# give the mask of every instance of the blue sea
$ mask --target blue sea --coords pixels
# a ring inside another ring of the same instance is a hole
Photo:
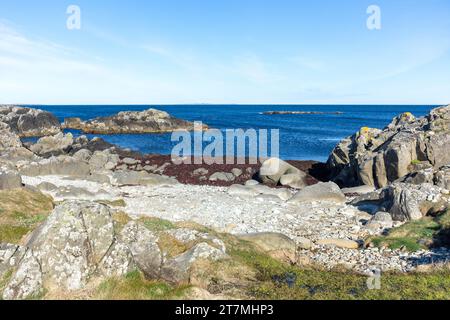
[[[298,160],[310,160],[325,161],[336,144],[342,139],[354,133],[364,126],[383,129],[397,114],[409,111],[418,116],[423,116],[436,106],[362,105],[329,105],[325,106],[313,105],[187,105],[145,105],[140,106],[132,105],[111,105],[73,106],[54,105],[37,107],[50,111],[62,121],[67,117],[79,117],[85,120],[103,116],[113,115],[121,111],[141,111],[151,107],[166,111],[176,117],[191,121],[201,121],[210,127],[223,130],[228,129],[280,129],[280,155],[281,159]],[[177,142],[171,142],[171,134],[127,134],[125,135],[88,135],[89,137],[98,136],[111,143],[127,148],[144,153],[170,154]],[[267,111],[306,111],[329,112],[342,112],[342,114],[277,115],[263,115]],[[79,131],[69,130],[76,135],[80,135]]]

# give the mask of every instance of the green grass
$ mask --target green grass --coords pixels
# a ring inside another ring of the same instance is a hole
[[[9,270],[1,277],[0,278],[0,300],[2,300],[3,292],[11,278],[12,278],[13,272],[13,270]]]
[[[113,300],[167,300],[183,298],[191,287],[187,286],[174,287],[166,283],[159,281],[152,281],[146,280],[144,276],[138,271],[134,271],[121,278],[111,278],[104,281],[98,286],[94,299]]]
[[[46,219],[46,218],[53,209],[53,204],[51,199],[39,192],[30,190],[25,188],[20,189],[0,191],[0,242],[16,244],[20,244],[23,237],[33,230]]]
[[[165,231],[177,228],[177,226],[171,222],[166,220],[152,217],[144,217],[139,219],[139,221],[143,223],[147,229],[151,231],[158,232]]]
[[[308,269],[288,265],[271,258],[266,255],[253,250],[232,249],[230,253],[234,260],[243,263],[256,271],[256,281],[246,289],[248,297],[255,299],[272,299],[279,300],[283,299],[304,300],[376,300],[425,299],[435,300],[440,299],[450,299],[450,271],[441,271],[431,274],[401,274],[387,273],[381,275],[381,289],[370,290],[367,285],[368,277],[350,272],[321,270],[312,268]]]
[[[388,247],[392,249],[398,249],[403,247],[409,251],[415,251],[435,246],[441,246],[450,245],[450,239],[447,235],[450,230],[450,211],[448,211],[436,217],[425,217],[419,220],[408,222],[398,228],[394,228],[388,232],[388,234],[384,236],[379,236],[368,239],[368,241],[379,247]]]

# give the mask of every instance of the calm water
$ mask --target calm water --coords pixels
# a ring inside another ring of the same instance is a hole
[[[434,106],[316,106],[301,105],[297,106],[247,105],[195,105],[159,106],[155,105],[151,107],[166,111],[178,118],[193,121],[202,121],[211,127],[219,129],[280,129],[280,155],[282,159],[303,160],[314,160],[325,161],[333,148],[341,139],[354,133],[361,127],[365,126],[383,129],[397,114],[408,111],[418,116],[426,115]],[[171,134],[135,134],[131,135],[117,135],[107,136],[97,135],[114,144],[146,153],[170,154],[175,142],[171,142]],[[39,108],[47,110],[55,114],[61,121],[66,117],[79,117],[83,119],[91,119],[96,117],[112,115],[120,111],[137,111],[148,109],[149,106],[39,106]],[[263,115],[262,112],[276,110],[334,112],[342,112],[343,114],[302,115]],[[81,133],[72,131],[76,136]]]

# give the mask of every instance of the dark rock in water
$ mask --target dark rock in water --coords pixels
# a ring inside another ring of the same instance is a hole
[[[138,112],[125,111],[109,117],[102,117],[87,121],[83,121],[78,118],[69,118],[64,120],[63,127],[69,129],[75,129],[80,130],[86,133],[101,134],[114,134],[137,133],[152,133],[171,132],[181,130],[186,130],[190,131],[194,130],[194,124],[190,122],[172,117],[166,112],[154,109],[149,109],[144,111]],[[204,127],[200,129],[206,129],[206,125]]]
[[[49,112],[38,109],[14,106],[0,106],[0,122],[4,122],[10,126],[11,130],[21,137],[36,137],[50,135],[54,135],[60,132],[61,130],[60,124],[57,118]]]
[[[267,111],[269,112],[264,112],[261,114],[268,115],[318,115],[333,114],[337,115],[339,114],[343,114],[343,112],[329,112],[311,111]]]
[[[364,128],[354,135],[343,140],[336,146],[329,158],[327,164],[330,171],[332,180],[343,186],[369,185],[379,187],[383,187],[417,170],[417,164],[426,164],[430,167],[437,169],[450,163],[450,111],[450,105],[432,110],[428,116],[417,119],[410,113],[405,113],[397,117],[383,130]]]

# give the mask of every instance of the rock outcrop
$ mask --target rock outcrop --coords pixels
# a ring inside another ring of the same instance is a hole
[[[56,135],[52,136],[46,136],[41,138],[34,144],[29,149],[34,153],[40,156],[57,156],[66,153],[72,146],[74,142],[73,136],[71,133],[65,134],[61,132]]]
[[[440,188],[428,183],[417,185],[406,183],[395,182],[387,187],[365,195],[356,198],[351,204],[361,208],[372,208],[374,212],[382,211],[389,212],[394,221],[403,221],[418,220],[427,215],[434,215],[445,210],[448,205],[448,201],[444,199]]]
[[[222,241],[207,234],[192,230],[188,239],[174,237],[186,234],[184,229],[157,232],[149,229],[139,222],[131,221],[121,228],[115,222],[111,209],[104,205],[81,201],[67,201],[57,207],[45,222],[35,230],[24,247],[2,244],[0,248],[0,271],[15,269],[3,293],[3,298],[8,300],[32,298],[41,294],[44,290],[53,291],[75,291],[85,288],[92,279],[114,276],[122,276],[138,268],[149,279],[161,279],[178,284],[189,282],[190,269],[199,260],[209,260],[214,261],[227,258],[225,246]],[[184,250],[170,253],[171,244],[167,245],[168,239],[181,243]]]
[[[21,137],[36,137],[50,135],[54,135],[60,132],[61,130],[60,124],[57,118],[49,112],[38,109],[14,106],[0,106],[0,121],[8,124],[12,131],[19,135]]]
[[[341,185],[347,186],[366,185],[383,187],[417,170],[417,166],[427,164],[436,169],[450,163],[450,113],[450,105],[432,110],[428,116],[416,119],[411,113],[405,113],[397,117],[383,130],[364,128],[354,135],[341,141],[331,154],[327,164],[332,173],[331,179]]]
[[[22,179],[18,172],[10,169],[5,166],[0,166],[0,190],[3,190],[14,189],[22,187]]]
[[[190,122],[172,117],[166,112],[154,109],[149,109],[144,111],[138,112],[131,111],[121,112],[115,115],[108,117],[102,117],[91,120],[85,121],[78,118],[69,118],[64,120],[63,127],[66,128],[80,130],[86,133],[99,134],[114,134],[137,133],[150,133],[171,132],[181,130],[186,130],[190,131],[194,130],[194,124]]]

